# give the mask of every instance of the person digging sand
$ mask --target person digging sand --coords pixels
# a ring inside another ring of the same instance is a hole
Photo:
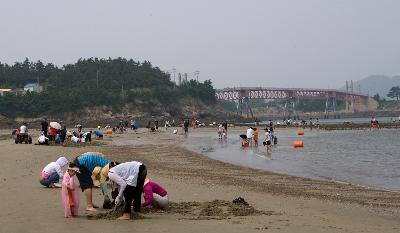
[[[120,220],[130,220],[131,211],[132,199],[134,200],[134,212],[136,213],[140,212],[141,206],[141,195],[143,191],[144,182],[147,175],[147,170],[145,165],[140,162],[134,161],[122,163],[111,168],[110,169],[108,174],[109,180],[117,184],[119,192],[115,201],[117,207],[122,204],[124,197],[125,201],[123,215],[116,219]]]
[[[143,208],[147,207],[152,208],[166,209],[168,206],[169,200],[167,191],[157,183],[153,182],[146,178],[144,184],[143,190],[145,202],[142,205]]]
[[[68,164],[68,160],[64,157],[60,157],[54,162],[52,162],[45,166],[40,175],[40,184],[48,188],[60,187],[60,186],[59,182],[62,181],[63,177],[63,173],[62,168],[66,166]]]
[[[106,159],[102,153],[98,152],[89,152],[76,156],[73,161],[70,165],[70,167],[75,167],[79,168],[80,173],[77,173],[77,177],[79,181],[82,191],[85,195],[87,204],[86,207],[86,211],[96,211],[97,206],[94,206],[92,199],[92,190],[93,186],[92,173],[95,167],[104,167],[110,163],[110,160]],[[100,184],[102,190],[104,195],[107,193],[107,185],[104,178],[104,182]]]

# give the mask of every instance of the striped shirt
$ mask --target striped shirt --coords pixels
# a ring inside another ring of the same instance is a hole
[[[85,153],[85,154],[78,157],[77,160],[80,166],[82,166],[86,168],[90,172],[92,172],[93,171],[95,167],[103,167],[109,163],[110,163],[110,161],[99,154],[95,153]]]

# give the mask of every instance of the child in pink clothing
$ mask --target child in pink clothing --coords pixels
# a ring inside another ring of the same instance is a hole
[[[64,207],[64,213],[66,218],[71,217],[77,216],[78,214],[79,205],[80,199],[80,193],[78,187],[78,186],[75,182],[74,178],[73,178],[78,171],[79,173],[79,168],[74,168],[68,167],[68,168],[63,177],[62,184],[61,195],[62,199],[62,203]]]

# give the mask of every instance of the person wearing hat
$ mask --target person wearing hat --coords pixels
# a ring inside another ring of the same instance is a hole
[[[162,209],[166,209],[168,206],[169,201],[167,191],[157,183],[153,182],[146,178],[144,184],[143,190],[145,202],[142,205],[143,208],[148,207],[153,207]]]
[[[116,205],[119,206],[125,197],[125,204],[123,214],[118,220],[129,220],[131,212],[132,198],[134,201],[134,213],[140,212],[141,206],[141,195],[143,191],[144,182],[147,175],[147,170],[145,165],[140,162],[134,161],[119,164],[113,167],[109,170],[108,176],[110,180],[118,185],[118,194],[115,201]]]
[[[62,181],[63,177],[63,173],[62,168],[66,166],[68,164],[68,160],[64,157],[60,157],[54,162],[52,162],[45,166],[40,175],[40,184],[41,184],[46,187],[50,188],[55,187],[60,187],[59,182]]]
[[[107,193],[107,185],[106,181],[108,180],[108,173],[110,168],[110,163],[115,163],[117,162],[111,162],[108,164],[107,164],[103,167],[95,167],[93,171],[92,170],[92,175],[93,185],[96,187],[100,187],[104,195],[108,194]]]
[[[85,194],[87,204],[85,209],[88,211],[96,211],[92,199],[92,189],[94,185],[92,178],[92,174],[93,170],[97,167],[104,167],[110,163],[110,160],[106,159],[102,153],[98,152],[87,152],[77,156],[70,165],[70,167],[78,167],[80,172],[81,173],[77,173],[77,177],[79,181],[81,189]],[[104,182],[99,184],[102,189],[104,195],[105,194],[107,185],[104,179]]]

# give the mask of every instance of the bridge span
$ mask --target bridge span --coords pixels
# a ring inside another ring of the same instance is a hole
[[[343,91],[330,89],[318,89],[296,88],[282,88],[248,87],[239,87],[235,88],[230,88],[220,89],[216,91],[216,95],[217,99],[222,100],[237,100],[246,98],[253,99],[281,99],[312,100],[325,100],[331,98],[336,98],[337,100],[346,101],[350,99],[354,101],[368,101],[369,96],[361,94],[355,93],[351,93]]]
[[[249,100],[254,99],[274,99],[287,100],[293,107],[292,111],[294,111],[295,103],[301,100],[321,100],[326,101],[326,105],[325,112],[331,111],[336,112],[337,101],[344,101],[346,105],[346,111],[353,112],[362,111],[364,107],[368,105],[371,98],[366,95],[338,90],[330,89],[302,88],[282,88],[260,87],[237,87],[235,88],[225,88],[216,90],[216,97],[218,100],[235,101],[238,105],[238,113],[242,114],[242,105],[244,105],[247,110],[247,115],[253,115],[250,106]]]

